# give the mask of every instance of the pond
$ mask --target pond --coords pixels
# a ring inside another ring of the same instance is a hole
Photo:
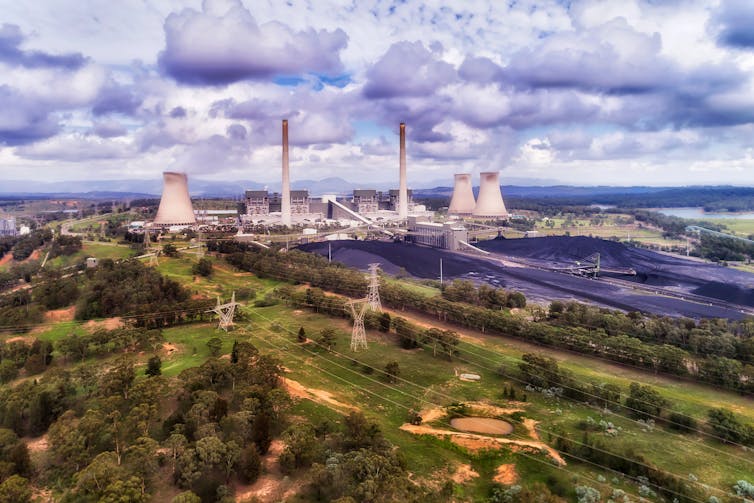
[[[450,423],[453,428],[463,431],[478,433],[505,435],[510,434],[513,430],[512,424],[502,420],[490,418],[478,417],[465,417],[452,419]]]

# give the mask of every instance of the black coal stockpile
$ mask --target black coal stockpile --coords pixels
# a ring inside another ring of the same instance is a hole
[[[622,279],[660,287],[672,287],[680,291],[746,306],[754,306],[754,275],[722,266],[694,261],[633,247],[629,247],[621,243],[588,237],[549,236],[551,237],[515,239],[496,239],[478,243],[477,246],[493,253],[536,261],[543,266],[560,267],[573,264],[595,253],[599,253],[602,266],[606,268],[633,268],[637,276],[616,275],[604,272],[602,276],[616,276]]]
[[[386,273],[394,274],[404,268],[410,275],[420,278],[439,279],[439,263],[442,258],[444,278],[463,278],[523,292],[530,299],[536,302],[548,302],[556,299],[590,301],[598,304],[628,311],[632,310],[674,316],[740,318],[744,316],[738,308],[731,308],[719,303],[713,305],[660,295],[643,294],[606,282],[548,270],[542,266],[546,263],[571,264],[599,251],[604,267],[635,268],[638,272],[637,276],[621,276],[625,279],[656,285],[671,285],[676,292],[687,292],[742,305],[754,305],[753,291],[754,275],[639,249],[627,247],[619,243],[582,237],[554,237],[499,240],[478,243],[494,254],[519,257],[538,262],[537,267],[505,267],[492,259],[458,254],[443,250],[410,244],[378,241],[338,241],[300,245],[301,250],[327,256],[329,247],[334,261],[364,270],[373,262],[379,262]]]
[[[410,244],[378,241],[357,241],[334,241],[330,243],[332,260],[361,269],[366,269],[369,263],[380,262],[382,270],[390,274],[395,274],[402,268],[413,276],[421,278],[439,278],[440,272],[440,259],[442,259],[444,276],[450,278],[463,276],[470,272],[489,274],[499,273],[502,268],[490,263],[477,260],[473,258],[451,253],[440,249],[418,246]],[[314,243],[298,246],[300,250],[316,253],[324,256],[328,256],[328,243]]]

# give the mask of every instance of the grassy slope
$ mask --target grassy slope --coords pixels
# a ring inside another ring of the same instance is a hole
[[[567,474],[553,468],[543,455],[530,458],[508,452],[472,457],[445,440],[411,435],[397,429],[406,419],[406,407],[421,409],[436,404],[444,405],[456,400],[487,400],[504,407],[501,390],[504,385],[515,384],[520,394],[521,385],[497,376],[493,370],[500,364],[513,368],[524,351],[539,350],[556,357],[579,379],[620,384],[625,390],[632,379],[652,384],[680,410],[701,418],[709,407],[726,406],[754,422],[754,401],[736,395],[556,350],[544,350],[519,341],[469,332],[465,334],[482,347],[461,346],[461,357],[453,362],[433,357],[429,351],[400,349],[393,338],[377,332],[368,332],[370,348],[355,357],[380,370],[391,359],[399,362],[402,377],[432,391],[405,383],[390,387],[383,384],[378,373],[366,375],[361,368],[331,354],[320,352],[311,344],[301,346],[295,342],[295,334],[302,325],[312,338],[324,327],[335,327],[338,333],[337,351],[349,354],[350,324],[346,321],[279,305],[265,308],[243,308],[249,318],[236,331],[227,334],[208,324],[173,327],[164,331],[165,339],[177,349],[163,358],[163,371],[166,376],[177,376],[183,369],[201,364],[210,354],[205,342],[216,335],[223,339],[223,353],[228,354],[234,339],[248,338],[262,351],[277,354],[289,371],[287,376],[306,386],[329,391],[337,400],[358,407],[379,424],[389,440],[400,447],[410,471],[425,479],[441,479],[462,463],[469,463],[482,476],[457,489],[459,495],[480,499],[487,493],[494,470],[500,462],[515,462],[524,480],[544,480],[549,474],[571,482],[574,473],[594,480],[599,474],[611,481],[613,474],[588,465],[570,464]],[[744,451],[696,436],[681,437],[659,428],[647,433],[634,422],[609,413],[603,416],[623,429],[615,440],[598,433],[611,445],[628,445],[665,469],[685,477],[691,472],[704,482],[727,488],[738,479],[750,477],[752,465],[727,455],[748,456]],[[274,281],[259,279],[247,273],[236,272],[226,265],[216,265],[212,278],[194,278],[190,271],[195,258],[188,255],[177,259],[160,258],[160,271],[205,295],[222,294],[227,298],[232,290],[245,286],[255,289],[260,297],[276,285]],[[530,393],[526,416],[540,420],[544,431],[559,426],[581,438],[577,423],[589,416],[597,420],[603,417],[602,411]],[[294,407],[294,413],[312,421],[324,417],[337,417],[336,413],[323,405],[303,400]],[[76,324],[59,323],[38,334],[41,339],[56,340],[75,330],[85,330]],[[464,383],[453,377],[455,369],[481,374],[482,383]],[[635,490],[622,482],[613,487]],[[429,295],[434,289],[418,285]],[[581,482],[594,486],[599,485],[582,478]],[[542,439],[548,440],[547,432],[541,431]],[[416,319],[425,323],[435,320]],[[145,361],[150,355],[139,355]]]

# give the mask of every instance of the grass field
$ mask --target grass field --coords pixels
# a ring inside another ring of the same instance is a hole
[[[480,502],[487,496],[498,465],[512,462],[524,482],[548,480],[569,487],[582,483],[602,490],[605,496],[615,487],[636,495],[638,486],[600,467],[575,462],[558,469],[546,454],[502,448],[493,452],[469,452],[445,438],[414,434],[398,429],[407,421],[408,409],[423,410],[442,408],[454,402],[482,402],[501,407],[512,405],[524,408],[523,416],[539,422],[539,435],[544,442],[552,444],[555,435],[568,435],[578,442],[584,436],[579,424],[588,419],[611,421],[620,433],[614,436],[604,432],[590,433],[614,448],[630,447],[660,468],[686,479],[690,474],[713,487],[728,489],[737,480],[752,477],[754,463],[748,451],[695,434],[682,436],[659,425],[652,428],[615,413],[526,390],[525,383],[501,377],[497,372],[501,365],[513,375],[523,352],[540,352],[555,357],[579,382],[614,383],[626,390],[632,380],[651,385],[673,404],[673,409],[703,420],[709,408],[721,406],[732,410],[750,422],[754,422],[754,399],[558,350],[537,347],[521,341],[454,328],[463,336],[459,355],[451,361],[424,349],[404,350],[398,346],[395,336],[368,330],[369,350],[353,354],[349,348],[351,322],[280,304],[256,308],[251,303],[241,308],[244,318],[231,333],[218,330],[213,323],[176,326],[162,331],[166,344],[161,351],[163,375],[176,378],[183,370],[202,364],[210,355],[207,341],[215,336],[221,338],[223,358],[227,358],[234,340],[249,340],[262,352],[277,356],[287,370],[285,375],[312,394],[308,399],[297,399],[291,414],[311,423],[326,418],[337,420],[352,407],[362,411],[368,418],[378,423],[386,438],[399,447],[407,467],[415,478],[434,484],[446,480],[462,465],[469,465],[479,476],[455,487],[456,496]],[[177,258],[160,257],[158,268],[164,274],[190,287],[196,295],[228,298],[233,290],[250,287],[261,298],[281,283],[238,271],[216,258],[211,278],[195,277],[190,270],[198,258],[186,252]],[[322,328],[335,328],[338,337],[332,353],[314,343],[298,344],[296,334],[302,326],[310,339],[316,340]],[[87,328],[77,323],[61,322],[33,333],[41,339],[53,341]],[[401,382],[389,385],[380,372],[390,360],[399,363]],[[396,313],[420,324],[448,328],[429,317],[404,312]],[[519,395],[526,394],[526,403],[511,403],[502,394],[503,387],[514,387]],[[439,290],[416,282],[400,282],[424,295],[437,295]],[[513,417],[503,416],[514,424],[513,439],[527,439],[529,434]],[[455,377],[457,372],[479,373],[482,382],[464,382]],[[429,423],[436,428],[449,429],[446,418]],[[333,401],[318,399],[320,391],[325,391]],[[142,365],[150,355],[141,353],[138,358]]]

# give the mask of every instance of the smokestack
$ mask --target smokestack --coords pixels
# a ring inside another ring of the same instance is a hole
[[[164,172],[163,177],[164,185],[159,207],[154,222],[155,225],[167,226],[176,225],[192,225],[196,223],[196,220],[189,194],[188,188],[187,177],[186,173],[170,172]]]
[[[475,208],[476,204],[473,193],[471,174],[454,174],[455,181],[453,193],[448,210],[448,214],[461,215],[471,215]]]
[[[282,120],[282,198],[281,202],[282,224],[287,227],[291,227],[291,210],[290,187],[289,164],[288,128],[288,120]]]
[[[508,213],[504,204],[500,188],[499,179],[499,172],[484,172],[480,174],[480,188],[476,204],[473,213],[474,216],[487,217],[506,217]]]
[[[408,215],[408,196],[406,170],[406,155],[405,132],[405,123],[400,123],[400,160],[399,183],[398,213],[400,219],[406,219]]]

